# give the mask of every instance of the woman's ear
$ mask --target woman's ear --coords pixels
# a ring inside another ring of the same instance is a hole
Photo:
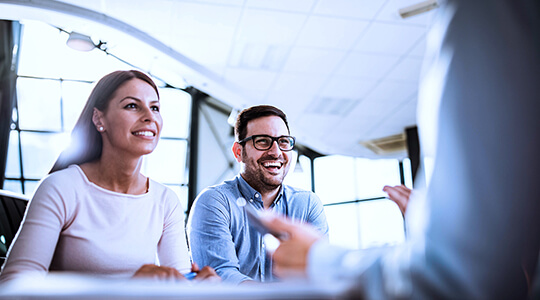
[[[234,143],[232,147],[232,151],[237,161],[238,162],[242,162],[243,158],[242,157],[242,147],[238,142],[234,142]]]
[[[102,132],[105,130],[102,120],[103,113],[96,108],[93,108],[92,122],[93,122],[97,130],[97,131]]]

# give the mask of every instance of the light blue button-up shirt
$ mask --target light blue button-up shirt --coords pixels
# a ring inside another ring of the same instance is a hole
[[[253,228],[249,226],[247,216],[243,207],[237,204],[237,199],[241,197],[247,201],[246,205],[252,205],[257,209],[263,209],[263,204],[260,193],[252,187],[238,174],[235,178],[218,185],[207,188],[198,196],[192,207],[187,227],[190,246],[193,259],[200,267],[208,265],[214,268],[224,282],[236,284],[246,280],[253,280],[266,282],[275,280],[272,271],[271,259],[267,256],[264,241],[260,233]],[[270,209],[279,214],[285,215],[295,220],[310,223],[320,230],[322,234],[328,235],[328,226],[321,201],[313,192],[282,185],[280,192]]]

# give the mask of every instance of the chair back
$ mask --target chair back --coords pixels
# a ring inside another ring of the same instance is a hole
[[[19,228],[25,212],[29,199],[23,195],[4,190],[0,190],[0,266],[2,265],[6,257],[7,252]]]

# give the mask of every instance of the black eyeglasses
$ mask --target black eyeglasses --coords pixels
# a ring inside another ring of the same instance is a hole
[[[289,151],[293,149],[295,144],[295,137],[289,136],[284,136],[274,137],[267,135],[253,135],[242,140],[237,143],[242,144],[250,140],[254,141],[253,142],[253,146],[258,150],[265,151],[270,149],[275,141],[277,142],[278,146],[281,151]]]

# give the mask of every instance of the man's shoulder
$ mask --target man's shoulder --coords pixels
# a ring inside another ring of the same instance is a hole
[[[309,190],[304,189],[284,184],[283,185],[283,193],[290,197],[316,197],[318,198],[315,193]]]
[[[198,201],[207,201],[210,199],[221,199],[226,200],[235,199],[240,195],[239,191],[238,186],[234,178],[215,185],[210,186],[202,190],[199,194],[197,198]]]

